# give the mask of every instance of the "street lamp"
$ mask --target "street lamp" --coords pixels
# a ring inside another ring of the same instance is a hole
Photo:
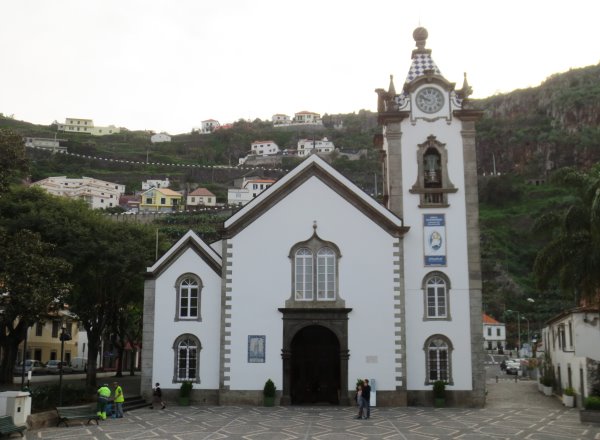
[[[518,339],[517,344],[518,346],[517,353],[518,355],[520,348],[521,350],[521,341],[520,322],[520,313],[519,311],[515,311],[508,309],[510,310],[506,310],[506,312],[511,313],[517,313],[518,334]]]
[[[57,315],[61,316],[61,331],[60,335],[61,347],[60,366],[59,371],[59,399],[58,406],[62,406],[62,383],[63,373],[64,351],[64,345],[65,341],[69,341],[72,339],[71,334],[67,332],[67,328],[66,323],[72,321],[67,321],[68,317],[72,320],[77,319],[77,315],[67,310],[59,310]]]
[[[62,387],[64,354],[64,345],[65,341],[70,341],[72,338],[70,334],[66,330],[66,324],[67,323],[63,322],[61,328],[60,340],[61,342],[61,354],[60,358],[59,379],[59,401],[58,406],[62,406]]]
[[[522,316],[521,319],[523,319],[527,321],[527,342],[529,343],[531,342],[530,335],[530,324],[528,319],[524,316]]]

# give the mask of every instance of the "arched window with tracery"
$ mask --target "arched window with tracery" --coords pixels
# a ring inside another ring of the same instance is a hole
[[[427,339],[424,346],[426,357],[426,368],[427,374],[425,384],[432,384],[436,381],[440,380],[449,384],[453,384],[451,372],[451,361],[452,345],[450,341],[447,337],[437,334],[439,335],[434,335]]]
[[[175,367],[174,382],[190,381],[195,382],[199,382],[199,359],[200,351],[202,348],[199,339],[193,335],[189,334],[184,334],[177,338],[173,346],[175,358]]]

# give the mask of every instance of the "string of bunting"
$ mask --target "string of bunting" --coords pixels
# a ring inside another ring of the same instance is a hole
[[[28,145],[27,147],[40,150],[51,151],[69,156],[101,161],[119,163],[137,165],[147,165],[171,167],[192,168],[199,168],[224,170],[228,169],[235,170],[258,170],[278,172],[288,172],[289,170],[281,168],[271,168],[256,166],[252,167],[244,166],[214,165],[194,164],[184,164],[170,163],[154,162],[134,161],[94,156],[67,152],[67,151]]]

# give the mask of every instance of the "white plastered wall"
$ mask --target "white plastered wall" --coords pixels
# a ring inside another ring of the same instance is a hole
[[[288,256],[293,245],[310,238],[313,233],[313,222],[317,221],[317,233],[321,239],[335,243],[343,254],[339,262],[339,293],[346,306],[353,309],[349,314],[348,331],[350,357],[348,385],[352,388],[357,377],[377,378],[378,390],[393,390],[395,386],[394,343],[394,276],[394,244],[397,240],[318,179],[312,177],[230,240],[232,257],[231,357],[229,386],[231,390],[261,390],[266,379],[271,378],[280,390],[282,385],[282,363],[281,354],[283,330],[282,315],[278,310],[291,295],[291,262]],[[249,335],[266,335],[266,363],[247,363],[247,340]]]

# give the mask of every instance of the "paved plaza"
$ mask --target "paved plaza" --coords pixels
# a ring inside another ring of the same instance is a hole
[[[541,440],[600,439],[600,426],[580,424],[578,409],[565,409],[556,398],[542,396],[534,382],[493,381],[488,380],[488,403],[484,409],[428,408],[423,407],[395,408],[374,408],[370,420],[355,420],[356,409],[348,407],[308,407],[298,406],[269,408],[255,407],[229,407],[200,406],[180,407],[171,405],[165,410],[142,409],[128,412],[123,419],[109,420],[91,426],[74,423],[71,427],[47,428],[26,432],[26,439],[119,440],[139,439],[174,440],[213,440],[222,439],[277,440],[307,439],[332,440],[384,439],[388,440],[477,439],[522,439]]]

